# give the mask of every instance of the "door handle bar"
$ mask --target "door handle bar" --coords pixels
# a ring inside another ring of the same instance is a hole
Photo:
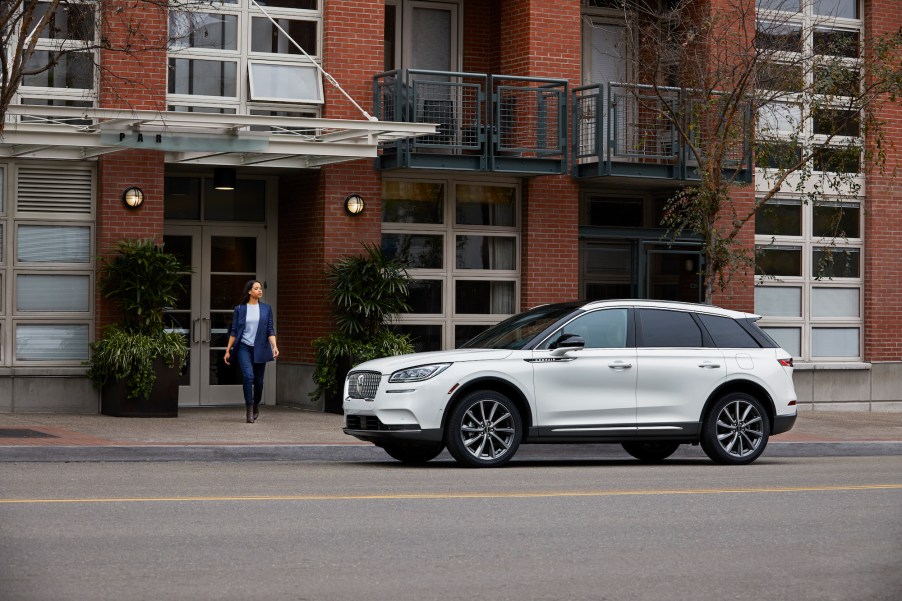
[[[616,361],[609,364],[609,367],[616,370],[621,370],[631,368],[633,364],[620,361]]]

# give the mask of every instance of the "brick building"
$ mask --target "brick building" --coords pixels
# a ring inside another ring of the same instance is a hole
[[[170,38],[168,44],[130,55],[97,49],[93,61],[70,58],[43,75],[27,77],[14,100],[0,144],[1,253],[0,262],[0,411],[96,412],[99,395],[82,376],[89,343],[115,315],[96,287],[97,262],[122,238],[156,238],[194,267],[187,299],[169,313],[173,326],[186,334],[192,348],[179,399],[182,407],[242,403],[237,376],[221,362],[232,308],[246,279],[261,279],[276,312],[281,356],[267,378],[266,402],[322,409],[310,401],[313,339],[332,328],[323,271],[334,260],[372,242],[406,263],[415,280],[409,312],[395,326],[413,335],[419,351],[453,347],[506,316],[537,304],[579,298],[656,298],[700,302],[704,297],[698,236],[666,240],[659,220],[664,202],[692,179],[692,164],[675,149],[670,131],[639,140],[624,87],[641,82],[617,1],[587,0],[231,0],[188,12],[130,5],[103,22],[110,36],[127,36],[136,22],[145,40]],[[861,193],[841,202],[851,226],[839,244],[855,265],[823,279],[810,268],[823,251],[816,209],[787,193],[776,205],[798,228],[771,232],[769,220],[746,229],[741,242],[781,268],[778,279],[738,274],[730,289],[714,295],[718,305],[763,314],[762,326],[795,355],[799,403],[862,410],[902,409],[902,272],[902,184],[888,174],[861,174]],[[757,0],[759,12],[779,4],[784,19],[862,38],[898,30],[902,22],[897,0]],[[51,53],[58,38],[101,35],[77,30],[63,14],[53,32],[39,35],[39,48]],[[887,138],[902,145],[902,112],[898,106],[885,112]],[[123,203],[123,192],[140,187],[145,201],[135,209]],[[364,199],[364,210],[354,215],[344,205],[351,194]],[[756,186],[735,189],[734,199],[754,202]],[[710,0],[711,10],[727,10],[732,3]]]

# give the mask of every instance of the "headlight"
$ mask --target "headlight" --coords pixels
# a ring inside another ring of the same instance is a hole
[[[413,367],[397,371],[392,374],[389,379],[389,383],[414,382],[426,380],[437,375],[449,367],[452,363],[440,363]]]

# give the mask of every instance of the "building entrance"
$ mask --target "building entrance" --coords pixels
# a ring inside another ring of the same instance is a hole
[[[701,246],[696,242],[663,242],[658,239],[598,238],[581,240],[580,247],[581,274],[580,279],[581,296],[587,300],[598,300],[624,298],[636,298],[690,302],[703,302],[705,298],[703,280]]]
[[[273,303],[275,299],[266,294],[273,288],[267,286],[265,277],[267,261],[266,229],[262,226],[242,226],[172,225],[165,228],[164,240],[166,249],[194,267],[194,273],[184,275],[188,289],[176,308],[167,312],[170,326],[184,335],[189,343],[189,358],[181,376],[179,406],[190,406],[243,404],[241,379],[236,360],[229,366],[222,361],[228,339],[234,306],[239,303],[244,284],[252,278],[264,282],[264,302]],[[274,372],[267,375],[264,402],[273,403],[275,386]]]

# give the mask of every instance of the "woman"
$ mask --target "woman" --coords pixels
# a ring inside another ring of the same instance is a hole
[[[245,286],[243,303],[235,307],[230,330],[230,335],[223,361],[230,366],[231,350],[235,351],[242,376],[243,391],[246,408],[246,423],[254,423],[259,415],[259,406],[262,399],[265,367],[266,363],[275,359],[279,355],[273,323],[273,313],[270,305],[260,302],[263,292],[261,282],[251,279]]]

